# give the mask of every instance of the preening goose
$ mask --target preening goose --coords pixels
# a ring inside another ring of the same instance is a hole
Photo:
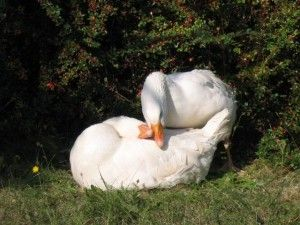
[[[144,83],[141,93],[142,112],[148,125],[153,131],[155,140],[158,146],[162,147],[164,143],[164,136],[163,127],[172,128],[198,128],[202,127],[217,113],[224,109],[228,109],[229,115],[229,122],[226,128],[226,135],[224,136],[225,146],[227,150],[230,167],[234,167],[233,166],[228,147],[229,139],[236,116],[236,111],[237,107],[234,94],[232,90],[209,70],[198,70],[197,69],[187,72],[183,72],[167,75],[161,72],[154,72],[148,75]]]
[[[206,125],[203,129],[194,129],[190,130],[184,129],[165,130],[166,149],[162,151],[153,140],[140,139],[132,136],[126,137],[121,137],[118,131],[118,124],[126,124],[127,134],[133,131],[143,122],[127,117],[112,118],[109,123],[105,122],[93,125],[89,127],[80,134],[71,150],[70,157],[71,169],[73,177],[78,184],[83,187],[89,188],[93,185],[102,189],[119,188],[138,188],[136,189],[163,187],[170,187],[180,183],[197,182],[204,179],[207,174],[218,142],[223,139],[226,132],[226,127],[229,122],[229,111],[225,109],[214,116]],[[114,123],[115,119],[119,122]]]

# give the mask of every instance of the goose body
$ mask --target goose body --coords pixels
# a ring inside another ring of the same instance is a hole
[[[229,121],[228,116],[228,110],[224,110],[213,116],[203,129],[194,129],[190,130],[184,129],[165,130],[166,136],[166,148],[163,152],[153,140],[141,139],[128,134],[143,122],[127,117],[120,117],[110,119],[113,120],[118,120],[127,125],[127,132],[125,136],[120,136],[118,129],[118,123],[109,123],[105,122],[93,125],[89,127],[80,134],[72,147],[70,155],[71,171],[75,180],[80,186],[88,188],[92,185],[103,189],[118,188],[135,188],[140,189],[145,188],[170,187],[180,183],[197,182],[204,179],[207,174],[218,142],[223,139],[224,134],[224,130]]]
[[[158,131],[160,127],[177,128],[198,128],[203,127],[212,116],[224,109],[228,109],[230,122],[227,128],[227,138],[229,138],[236,115],[236,101],[232,90],[209,70],[195,70],[167,75],[160,72],[154,72],[148,75],[145,81],[141,94],[142,109],[144,117],[149,126],[154,130],[154,138],[161,147],[163,144],[163,134]]]

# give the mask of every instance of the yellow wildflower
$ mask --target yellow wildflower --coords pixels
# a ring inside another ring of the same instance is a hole
[[[39,171],[39,166],[38,165],[34,165],[32,168],[32,172],[33,174],[37,174]]]

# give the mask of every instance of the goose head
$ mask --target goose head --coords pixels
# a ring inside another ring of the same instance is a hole
[[[155,142],[156,142],[159,147],[162,147],[164,142],[164,133],[163,128],[165,125],[165,119],[164,115],[166,115],[167,105],[167,101],[168,91],[166,83],[166,75],[161,72],[153,72],[147,76],[142,89],[141,94],[142,111],[145,119],[149,127],[152,129]]]

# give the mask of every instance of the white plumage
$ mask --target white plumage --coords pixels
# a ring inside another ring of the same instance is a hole
[[[224,109],[228,109],[230,122],[227,129],[227,138],[229,137],[236,117],[236,103],[234,95],[231,89],[223,82],[218,78],[209,70],[195,70],[167,75],[160,72],[152,72],[146,79],[141,94],[142,109],[144,117],[149,126],[160,123],[163,127],[176,128],[186,128],[190,127],[197,128],[204,126],[211,117]]]
[[[223,139],[226,134],[226,128],[230,122],[230,112],[226,109],[212,117],[203,129],[198,129],[186,130],[188,129],[165,130],[166,136],[166,143],[164,152],[159,148],[153,140],[138,139],[136,136],[136,127],[144,123],[130,117],[117,117],[89,127],[81,133],[75,142],[70,154],[71,171],[74,178],[79,185],[83,187],[89,188],[93,185],[102,189],[118,188],[139,188],[171,187],[179,183],[197,182],[204,179],[207,174],[218,142]],[[118,131],[125,129],[128,131],[122,134]]]

